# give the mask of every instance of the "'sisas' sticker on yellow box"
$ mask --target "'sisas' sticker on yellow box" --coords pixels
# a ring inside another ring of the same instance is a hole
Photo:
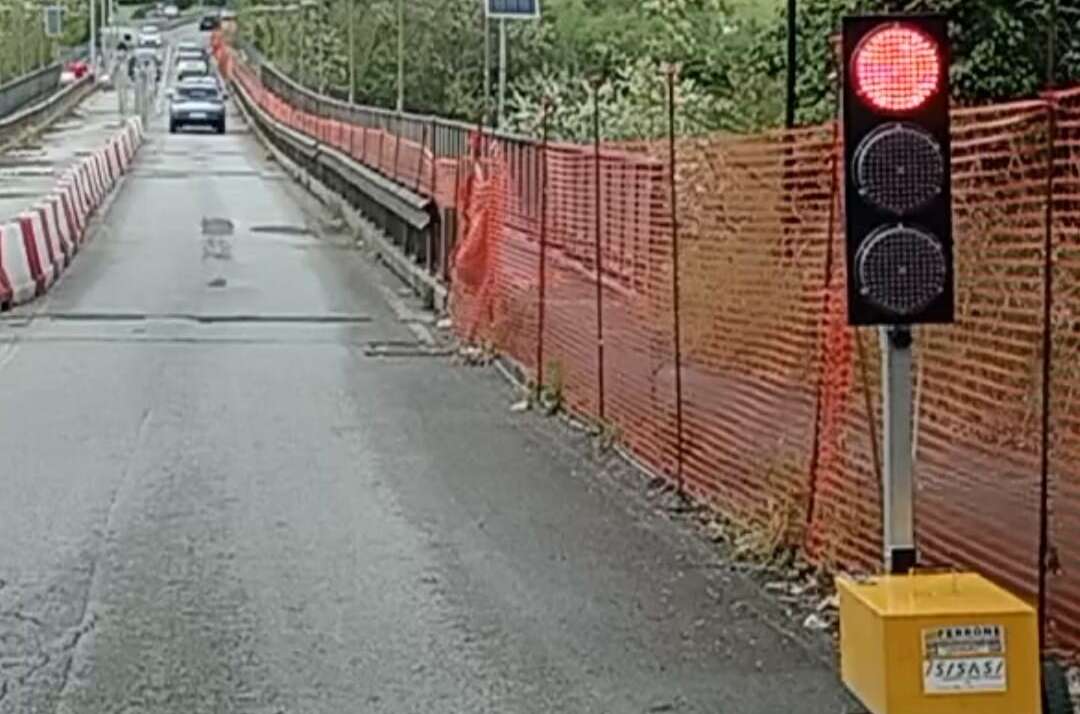
[[[1005,628],[999,625],[959,625],[924,629],[922,633],[924,666],[924,692],[930,694],[955,694],[1006,691],[1007,685]]]

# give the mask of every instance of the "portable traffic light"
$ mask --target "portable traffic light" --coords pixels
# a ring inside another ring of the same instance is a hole
[[[949,49],[946,18],[935,15],[845,17],[843,29],[846,232],[849,320],[852,325],[942,323],[954,321],[954,280],[950,182],[949,87]]]

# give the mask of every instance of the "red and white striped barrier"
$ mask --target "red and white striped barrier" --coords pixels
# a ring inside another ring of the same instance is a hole
[[[33,207],[32,212],[36,214],[40,223],[48,256],[54,270],[54,279],[59,276],[67,265],[67,259],[62,247],[57,226],[53,214],[46,204],[42,203]]]
[[[101,148],[78,162],[60,177],[54,189],[28,210],[7,221],[0,220],[0,309],[27,302],[46,292],[73,260],[85,240],[90,217],[104,202],[109,192],[130,168],[136,153],[144,138],[143,125],[137,118],[133,118]]]
[[[85,216],[82,212],[82,208],[77,195],[77,190],[72,175],[66,175],[59,184],[59,196],[61,200],[63,210],[69,226],[69,231],[76,243],[81,243],[82,236],[85,225]]]
[[[82,214],[80,206],[78,202],[77,193],[73,180],[69,177],[61,185],[61,197],[65,210],[68,214],[70,222],[72,226],[72,233],[77,243],[81,243],[85,227],[85,220],[86,216]]]
[[[51,221],[55,225],[58,242],[65,258],[65,265],[69,265],[77,252],[78,247],[66,215],[62,207],[62,196],[61,192],[55,192],[47,198],[45,202]]]
[[[100,151],[100,160],[104,164],[110,188],[115,184],[121,174],[120,166],[114,151],[113,152],[111,143]]]
[[[100,203],[102,198],[103,188],[98,174],[96,165],[92,157],[87,157],[80,165],[78,170],[82,173],[87,186],[89,199],[89,205],[91,210]]]
[[[85,175],[79,166],[69,170],[68,179],[76,195],[78,208],[80,216],[80,222],[85,225],[87,219],[91,211],[92,205],[89,188]]]
[[[111,189],[111,178],[108,172],[104,159],[103,152],[99,150],[94,153],[91,158],[94,170],[98,180],[100,197],[99,202],[105,197]]]
[[[113,154],[117,163],[121,173],[126,173],[130,166],[130,158],[128,155],[126,145],[126,134],[122,133],[114,138],[110,145],[110,150]]]
[[[57,279],[60,271],[51,254],[51,249],[45,236],[45,230],[41,220],[41,216],[35,211],[28,211],[19,215],[18,219],[30,271],[36,285],[36,294],[43,294]]]
[[[5,306],[22,303],[33,299],[37,293],[37,286],[31,270],[29,256],[23,236],[22,227],[17,220],[0,225],[0,276],[0,280],[9,292],[8,299],[4,301]]]

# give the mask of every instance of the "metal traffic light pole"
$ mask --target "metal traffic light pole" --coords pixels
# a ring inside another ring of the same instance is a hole
[[[881,475],[884,567],[886,573],[906,574],[918,565],[914,526],[912,324],[954,321],[953,272],[949,152],[948,51],[945,22],[941,17],[907,20],[894,16],[847,21],[841,63],[845,70],[844,113],[849,323],[856,325],[878,325],[880,334],[884,423],[884,467]]]
[[[1039,625],[1044,609],[984,576],[977,569],[919,573],[914,527],[912,329],[915,324],[952,324],[956,319],[952,196],[948,20],[944,15],[899,15],[846,16],[843,26],[843,96],[845,247],[849,325],[878,327],[881,343],[885,467],[881,476],[884,574],[867,578],[838,576],[841,676],[846,686],[874,714],[909,714],[913,712],[1003,714],[1065,714],[1073,711],[1062,668],[1042,658]],[[980,553],[970,551],[960,559],[977,563]],[[938,528],[950,528],[949,521],[938,521]]]
[[[881,341],[884,426],[883,512],[884,528],[884,557],[885,571],[894,574],[909,573],[917,564],[914,528],[914,462],[912,449],[913,415],[912,354],[913,338],[910,327],[900,325],[879,328]]]

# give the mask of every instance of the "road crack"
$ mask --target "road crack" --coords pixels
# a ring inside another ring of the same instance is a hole
[[[144,411],[136,432],[134,442],[123,472],[116,487],[112,491],[105,512],[98,551],[90,560],[89,567],[88,583],[80,603],[78,623],[70,632],[67,642],[61,644],[59,649],[65,655],[56,702],[62,702],[70,682],[71,672],[79,652],[79,646],[85,636],[96,627],[96,616],[91,605],[98,599],[98,592],[101,586],[101,569],[99,565],[108,547],[113,523],[120,499],[120,495],[130,482],[135,471],[134,467],[141,452],[153,413],[148,407]]]
[[[26,614],[20,611],[13,611],[15,612],[8,613],[13,619],[32,624],[40,628],[44,628],[44,623],[38,618],[32,615]]]

